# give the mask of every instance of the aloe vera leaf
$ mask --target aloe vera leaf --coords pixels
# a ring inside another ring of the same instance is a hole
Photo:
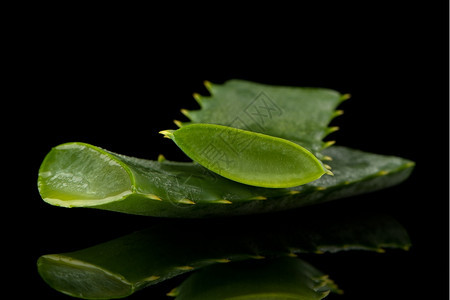
[[[322,164],[311,152],[296,144],[287,140],[262,134],[221,125],[205,124],[192,124],[176,130],[167,130],[160,133],[173,140],[191,159],[212,171],[231,180],[250,185],[273,188],[284,188],[298,186],[316,180],[329,171]]]
[[[382,252],[386,248],[395,248],[408,249],[410,245],[408,234],[400,224],[389,216],[365,216],[357,217],[341,216],[336,220],[314,216],[300,218],[296,215],[273,220],[269,218],[254,218],[250,227],[247,219],[219,220],[209,220],[206,227],[204,222],[184,222],[172,220],[95,246],[69,253],[42,255],[37,262],[39,274],[50,286],[59,291],[73,296],[91,299],[116,298],[128,296],[138,290],[181,274],[214,264],[246,260],[282,257],[291,257],[305,253],[318,253],[351,250],[366,250]]]
[[[49,204],[66,207],[89,207],[142,215],[169,217],[183,217],[187,218],[250,214],[284,210],[314,204],[382,189],[399,183],[406,179],[412,171],[414,163],[403,158],[373,154],[338,146],[334,146],[324,150],[324,154],[334,158],[330,163],[334,170],[335,176],[324,176],[310,183],[292,188],[275,189],[249,186],[232,181],[211,172],[198,164],[177,162],[144,160],[116,154],[88,144],[80,143],[66,143],[53,148],[44,160],[39,171],[38,186],[42,198]]]
[[[176,300],[207,300],[214,299],[221,300],[230,299],[237,300],[252,299],[267,300],[265,299],[282,300],[297,299],[304,300],[316,300],[325,298],[330,292],[333,286],[335,291],[341,292],[332,281],[324,274],[311,265],[300,259],[296,258],[285,258],[266,261],[250,261],[240,262],[224,265],[216,265],[207,267],[189,276],[179,287],[172,291],[169,295],[176,295]]]
[[[343,112],[335,110],[342,101],[349,98],[348,94],[344,95],[330,89],[281,86],[275,86],[240,80],[230,80],[222,84],[205,83],[212,96],[202,96],[194,93],[194,97],[201,106],[201,110],[181,110],[193,123],[210,123],[232,127],[265,134],[286,139],[305,147],[318,157],[320,151],[332,143],[322,141],[328,134],[338,129],[337,127],[327,127],[331,120]],[[190,124],[177,121],[178,126]]]

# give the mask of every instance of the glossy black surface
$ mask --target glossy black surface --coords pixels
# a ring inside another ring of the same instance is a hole
[[[94,17],[95,22],[87,24],[74,17],[56,22],[41,21],[32,72],[31,119],[29,133],[34,142],[29,154],[31,158],[29,186],[31,194],[25,201],[32,242],[26,241],[26,273],[30,275],[30,287],[16,293],[26,293],[41,299],[72,299],[49,288],[40,278],[36,269],[36,259],[43,254],[72,251],[112,239],[157,223],[159,219],[86,209],[68,209],[49,206],[40,199],[36,185],[39,165],[50,148],[64,142],[77,141],[91,143],[118,153],[155,160],[160,153],[172,160],[188,160],[174,144],[157,133],[162,129],[175,128],[172,119],[186,120],[179,110],[199,108],[191,93],[206,93],[202,80],[218,82],[233,78],[239,78],[271,84],[325,87],[352,94],[352,98],[341,105],[345,114],[332,122],[341,129],[328,137],[339,144],[371,152],[404,157],[416,161],[416,168],[410,178],[401,185],[374,193],[302,209],[308,215],[372,212],[386,213],[397,219],[409,232],[413,246],[409,252],[391,251],[385,253],[349,252],[320,255],[304,255],[304,259],[332,278],[345,291],[345,295],[330,295],[327,299],[425,299],[445,299],[448,291],[448,81],[446,8],[423,5],[393,6],[390,2],[389,6],[339,7],[306,21],[285,7],[286,17],[271,18],[266,14],[248,14],[254,21],[251,26],[238,25],[232,15],[219,24],[229,24],[223,31],[207,22],[189,32],[184,32],[186,21],[179,24],[174,31],[155,34],[156,28],[106,22]],[[164,294],[180,282],[180,278],[136,293],[129,299],[165,299]],[[214,28],[215,32],[207,33],[205,28]]]

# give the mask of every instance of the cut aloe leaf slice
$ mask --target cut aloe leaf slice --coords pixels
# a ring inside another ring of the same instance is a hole
[[[221,125],[209,124],[192,124],[176,130],[168,130],[160,132],[175,142],[191,159],[212,171],[231,180],[254,186],[274,188],[281,188],[298,186],[316,180],[326,173],[330,173],[312,153],[297,144],[287,140],[263,134]]]
[[[250,214],[284,210],[323,202],[365,193],[385,188],[399,183],[406,179],[412,171],[414,163],[400,157],[378,155],[336,146],[324,150],[324,154],[334,158],[330,163],[334,170],[334,176],[323,176],[319,179],[307,184],[291,188],[268,188],[254,187],[229,180],[210,171],[198,164],[192,163],[171,162],[166,160],[154,161],[134,158],[110,152],[88,144],[80,143],[68,143],[53,148],[44,160],[39,171],[38,186],[42,198],[50,204],[65,207],[89,207],[142,215],[170,217],[183,217],[187,218]]]

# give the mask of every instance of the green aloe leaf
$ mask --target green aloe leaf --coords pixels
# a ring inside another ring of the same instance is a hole
[[[207,123],[227,126],[265,134],[286,139],[296,143],[312,152],[317,156],[320,151],[332,143],[322,141],[326,136],[338,128],[328,126],[331,120],[342,113],[342,111],[336,111],[337,106],[344,100],[349,98],[349,94],[341,94],[333,90],[322,88],[314,88],[279,86],[268,85],[242,80],[230,80],[222,84],[205,83],[212,96],[202,96],[194,93],[194,97],[201,106],[200,110],[190,111],[183,109],[182,113],[188,117],[192,123]],[[190,124],[176,121],[179,126]]]
[[[318,253],[351,250],[367,250],[381,252],[386,248],[408,249],[410,245],[408,234],[400,224],[388,216],[363,216],[356,218],[343,215],[336,220],[317,216],[300,218],[296,215],[273,219],[266,217],[252,220],[252,226],[248,226],[248,219],[220,220],[210,220],[206,227],[204,222],[171,221],[107,242],[75,252],[44,255],[40,257],[37,263],[40,275],[53,288],[63,293],[78,297],[90,299],[120,298],[125,297],[143,288],[182,274],[210,265],[247,260],[260,260],[265,258],[294,257],[303,253]]]
[[[262,133],[293,141],[309,149],[320,159],[335,159],[324,167],[333,168],[334,177],[324,176],[306,185],[290,188],[270,189],[245,185],[228,180],[196,164],[137,159],[114,153],[84,143],[68,143],[53,148],[44,160],[39,172],[38,186],[43,199],[50,204],[66,207],[91,207],[142,215],[176,217],[205,217],[221,215],[249,214],[288,209],[313,204],[381,189],[397,184],[407,178],[412,170],[413,162],[400,158],[371,154],[342,147],[326,148],[332,144],[321,140],[336,128],[327,126],[331,119],[341,113],[334,108],[348,96],[326,89],[269,86],[240,80],[231,80],[222,85],[206,83],[213,96],[209,97],[194,96],[203,108],[198,111],[184,112],[195,122],[221,124]]]
[[[372,154],[343,147],[334,146],[324,150],[324,154],[334,158],[329,163],[333,169],[335,176],[323,176],[317,180],[301,186],[280,189],[254,187],[232,181],[218,175],[195,163],[170,162],[166,160],[156,161],[139,159],[113,153],[91,145],[82,143],[66,143],[53,148],[44,160],[39,171],[38,186],[42,198],[49,204],[66,207],[89,207],[142,215],[170,217],[208,217],[222,215],[250,214],[284,210],[323,202],[365,193],[385,188],[399,183],[406,179],[412,171],[414,163],[408,160],[397,157]]]
[[[211,93],[211,97],[204,97],[194,93],[194,97],[202,108],[196,111],[181,110],[191,121],[190,123],[174,122],[183,129],[176,131],[162,131],[169,137],[193,160],[224,177],[246,184],[263,187],[290,187],[303,184],[315,180],[325,173],[333,174],[313,156],[322,160],[327,159],[319,152],[334,143],[322,141],[330,133],[339,128],[327,126],[331,120],[343,112],[335,110],[339,103],[350,97],[329,89],[280,86],[275,86],[240,80],[231,80],[221,84],[204,83]],[[194,124],[205,128],[198,128],[195,132],[204,131],[196,136],[191,123],[208,123],[216,125],[225,125],[216,136],[204,125]],[[295,143],[301,147],[301,151],[286,144]],[[225,128],[237,128],[245,131],[235,131]],[[257,133],[266,134],[261,137]]]
[[[326,173],[331,174],[313,154],[301,146],[287,140],[263,134],[221,125],[211,124],[192,124],[176,130],[168,130],[159,132],[172,140],[190,157],[196,162],[216,173],[231,180],[250,185],[262,187],[279,188],[292,187],[300,185],[316,180]]]
[[[317,300],[325,298],[332,291],[342,293],[328,276],[324,274],[309,264],[302,260],[294,258],[285,258],[268,261],[251,261],[241,262],[224,265],[216,265],[205,268],[191,275],[177,288],[171,291],[169,295],[176,296],[175,300],[208,300],[212,299],[221,300],[229,299],[236,300],[248,300],[252,299],[265,300],[288,300],[292,299],[307,300]]]

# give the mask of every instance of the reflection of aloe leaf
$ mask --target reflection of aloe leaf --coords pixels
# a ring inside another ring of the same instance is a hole
[[[38,185],[42,198],[50,204],[67,207],[91,207],[134,214],[174,217],[199,217],[224,215],[248,214],[289,209],[369,192],[395,185],[407,178],[411,172],[415,163],[402,158],[372,154],[337,146],[324,150],[324,154],[334,158],[329,163],[333,169],[335,176],[325,176],[308,184],[292,188],[273,189],[248,186],[226,179],[211,172],[197,164],[162,161],[143,160],[112,153],[91,145],[80,143],[68,143],[56,147],[47,155],[40,169]]]
[[[332,289],[337,292],[341,292],[333,282],[325,275],[307,263],[299,259],[293,258],[284,258],[266,261],[257,261],[241,262],[224,265],[216,265],[205,268],[193,274],[187,279],[177,288],[172,291],[169,295],[176,296],[176,300],[207,300],[214,299],[218,300],[225,299],[241,300],[246,299],[263,299],[284,300],[293,299],[310,300],[323,299],[329,294]]]
[[[142,288],[190,271],[213,264],[255,259],[261,259],[266,257],[293,256],[303,253],[316,253],[354,249],[379,250],[385,247],[401,248],[406,249],[410,244],[408,236],[402,226],[389,217],[372,217],[349,221],[317,220],[299,220],[297,215],[295,218],[283,218],[282,222],[267,217],[262,220],[254,220],[250,225],[247,220],[229,222],[217,220],[206,223],[184,222],[172,222],[168,225],[160,225],[85,249],[69,253],[45,255],[39,258],[38,263],[39,273],[48,284],[57,290],[74,296],[88,298],[115,298],[124,297]]]

